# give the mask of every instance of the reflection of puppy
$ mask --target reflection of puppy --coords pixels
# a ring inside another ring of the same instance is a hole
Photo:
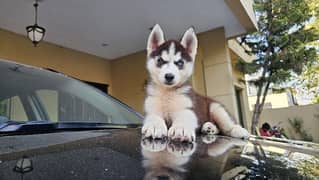
[[[197,94],[192,88],[188,80],[192,74],[198,44],[196,35],[193,28],[188,29],[184,34],[181,41],[171,40],[165,42],[163,32],[159,25],[155,25],[148,39],[147,50],[147,69],[150,75],[151,82],[147,85],[147,96],[145,100],[145,110],[146,114],[143,127],[142,132],[145,137],[160,138],[168,136],[171,140],[191,141],[195,140],[195,130],[199,128],[204,133],[217,134],[219,130],[226,135],[240,138],[249,136],[248,131],[236,124],[231,116],[221,104],[214,100]]]
[[[207,154],[208,156],[215,157],[219,156],[223,154],[230,149],[236,146],[241,147],[247,144],[247,142],[243,140],[239,139],[224,137],[219,136],[219,137],[207,135],[201,137],[202,139],[201,149],[205,149],[205,152],[202,151],[202,154],[206,155]]]
[[[142,148],[142,154],[144,158],[143,165],[146,169],[146,173],[144,179],[148,180],[163,179],[168,179],[177,180],[182,179],[183,174],[187,170],[183,167],[190,159],[191,155],[195,152],[196,148],[196,142],[190,143],[185,143],[168,141],[161,139],[162,140],[147,139],[142,140],[141,144]]]

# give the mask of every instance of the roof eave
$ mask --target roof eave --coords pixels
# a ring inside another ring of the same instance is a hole
[[[258,30],[257,22],[254,11],[253,6],[253,1],[251,0],[225,0],[226,3],[229,7],[235,16],[243,27],[245,28],[246,32],[246,33],[253,32]]]

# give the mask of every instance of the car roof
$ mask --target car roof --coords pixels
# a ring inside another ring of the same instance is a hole
[[[67,132],[9,137],[0,137],[0,141],[5,143],[0,143],[0,158],[3,162],[0,167],[12,169],[7,163],[13,164],[24,156],[29,157],[38,168],[33,171],[34,177],[42,172],[62,175],[66,178],[71,178],[70,171],[72,171],[83,179],[88,178],[88,170],[94,179],[102,178],[101,173],[105,179],[122,177],[122,179],[138,179],[156,177],[171,177],[183,179],[230,179],[236,177],[251,179],[261,178],[266,179],[302,179],[305,177],[299,168],[306,166],[314,168],[318,166],[309,166],[312,163],[319,162],[318,148],[299,144],[284,142],[280,142],[268,139],[261,139],[257,137],[252,137],[247,140],[238,139],[224,136],[208,136],[198,135],[196,142],[190,143],[185,143],[173,142],[166,139],[159,139],[155,140],[142,138],[140,129],[123,129],[121,130],[108,130],[73,132]],[[4,149],[10,144],[11,148]],[[64,166],[63,170],[59,169],[60,166]],[[46,166],[47,163],[50,163],[50,167]],[[312,175],[310,170],[307,175]],[[55,175],[51,178],[57,178]]]

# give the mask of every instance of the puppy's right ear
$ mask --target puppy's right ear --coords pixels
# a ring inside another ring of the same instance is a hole
[[[163,43],[164,43],[164,36],[163,32],[161,28],[157,23],[152,29],[152,30],[148,38],[147,49],[147,53],[148,55],[153,51],[160,45]]]

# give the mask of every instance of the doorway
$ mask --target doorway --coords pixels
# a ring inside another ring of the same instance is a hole
[[[235,87],[236,104],[237,105],[238,113],[239,122],[242,127],[244,127],[244,123],[243,108],[242,104],[243,100],[242,94],[243,92],[242,88],[239,87]]]

